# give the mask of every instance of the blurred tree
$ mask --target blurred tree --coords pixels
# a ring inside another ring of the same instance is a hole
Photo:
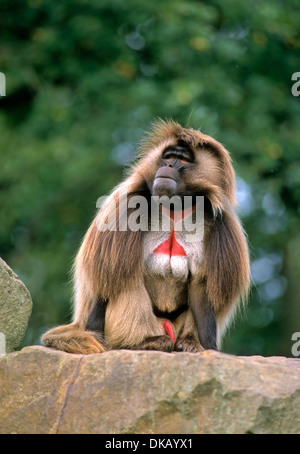
[[[71,308],[71,287],[69,270],[81,240],[95,212],[97,198],[107,193],[120,180],[123,170],[131,161],[142,133],[156,117],[170,118],[213,135],[231,151],[238,177],[238,192],[241,213],[250,242],[254,283],[248,311],[237,323],[224,346],[225,351],[240,354],[291,354],[291,336],[293,331],[300,331],[299,284],[300,117],[300,98],[291,95],[292,73],[299,71],[300,34],[299,30],[300,12],[298,2],[285,0],[244,2],[213,0],[209,3],[193,0],[172,0],[147,2],[111,0],[78,0],[56,3],[45,0],[2,0],[0,7],[0,71],[6,75],[6,97],[0,98],[0,205],[1,209],[0,254],[21,277],[32,293],[34,308],[24,345],[39,342],[39,335],[52,325],[68,322]]]

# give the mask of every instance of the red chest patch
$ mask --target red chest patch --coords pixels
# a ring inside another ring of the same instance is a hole
[[[171,258],[173,256],[185,256],[187,255],[184,249],[178,242],[176,239],[175,234],[174,227],[168,239],[157,247],[154,251],[155,254],[162,254],[167,255]],[[183,211],[167,211],[162,205],[161,207],[162,211],[170,217],[175,223],[175,224],[193,211],[195,207],[193,206]]]
[[[168,239],[157,247],[154,251],[155,254],[164,254],[170,256],[168,257],[177,256],[186,256],[186,253],[184,249],[178,242],[176,239],[174,229],[173,229]]]

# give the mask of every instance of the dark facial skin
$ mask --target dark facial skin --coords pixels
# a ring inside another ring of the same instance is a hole
[[[190,149],[184,146],[176,145],[178,146],[172,146],[165,149],[162,155],[162,166],[156,172],[152,188],[152,195],[161,197],[162,196],[171,197],[180,193],[180,187],[182,179],[181,175],[187,167],[193,163],[193,155]]]

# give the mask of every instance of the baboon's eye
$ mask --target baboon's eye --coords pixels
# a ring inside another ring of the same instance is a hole
[[[178,161],[182,164],[188,164],[193,162],[193,155],[191,151],[190,150],[180,146],[170,146],[164,150],[162,157],[164,161],[169,162],[175,161],[179,162]]]
[[[185,158],[180,157],[177,155],[176,154],[174,155],[171,154],[166,157],[164,157],[164,161],[169,162],[178,161],[183,164],[186,164],[190,162],[190,161],[183,159]]]

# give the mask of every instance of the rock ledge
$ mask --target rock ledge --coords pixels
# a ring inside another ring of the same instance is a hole
[[[0,358],[0,433],[28,433],[41,434],[52,433],[73,434],[77,433],[120,434],[185,434],[204,433],[208,434],[277,433],[300,433],[300,359],[279,357],[241,357],[210,351],[197,354],[185,353],[171,353],[122,350],[87,356],[69,354],[34,345]]]

